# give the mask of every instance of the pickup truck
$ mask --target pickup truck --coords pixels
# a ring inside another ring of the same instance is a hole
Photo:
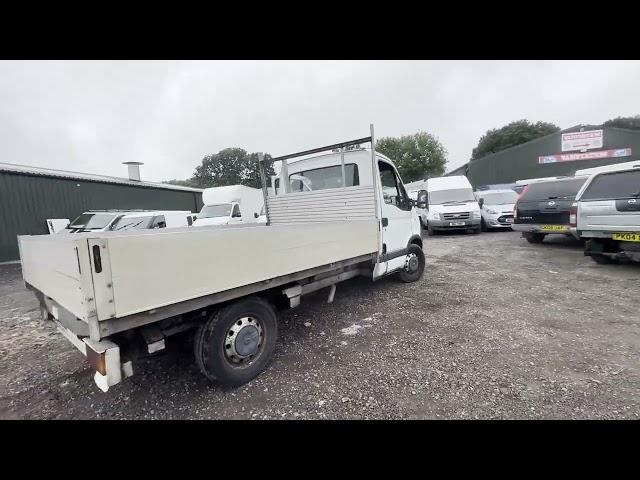
[[[278,333],[276,308],[297,307],[302,295],[329,287],[328,301],[333,301],[336,283],[361,275],[374,280],[395,273],[403,282],[414,282],[421,278],[425,264],[419,220],[392,160],[371,149],[345,149],[351,146],[374,141],[372,136],[277,158],[281,162],[279,194],[267,188],[263,155],[260,160],[267,224],[244,224],[175,229],[93,232],[65,235],[18,236],[24,282],[39,299],[43,318],[56,324],[59,331],[84,354],[95,371],[94,381],[104,391],[133,374],[135,358],[165,348],[165,338],[191,329],[196,363],[210,381],[235,386],[248,382],[266,368],[272,358]],[[308,179],[311,190],[291,191],[301,175]],[[317,154],[338,148],[342,151],[321,155]]]
[[[602,264],[617,263],[622,259],[640,262],[640,168],[632,168],[625,170],[617,171],[610,169],[593,174],[585,184],[576,197],[574,222],[579,236],[585,240],[584,256],[590,256],[594,262]]]
[[[571,216],[576,214],[572,208],[576,195],[588,177],[568,177],[563,179],[548,180],[530,183],[526,186],[519,196],[514,208],[514,217],[513,230],[522,232],[522,236],[530,243],[541,243],[547,235],[553,234],[578,237],[575,226],[571,224]]]

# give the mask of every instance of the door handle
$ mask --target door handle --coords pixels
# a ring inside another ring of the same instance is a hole
[[[382,220],[382,227],[387,227],[388,225],[388,218],[386,217],[384,217],[380,220]]]

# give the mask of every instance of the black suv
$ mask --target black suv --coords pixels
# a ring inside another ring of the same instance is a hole
[[[541,243],[548,234],[561,234],[578,238],[575,227],[576,218],[576,208],[573,204],[576,195],[588,177],[584,176],[538,182],[527,185],[521,194],[514,208],[514,218],[513,229],[522,232],[522,236],[530,243]]]

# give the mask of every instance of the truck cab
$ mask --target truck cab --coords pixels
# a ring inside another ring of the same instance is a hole
[[[193,226],[211,226],[258,222],[263,204],[263,195],[260,189],[250,187],[242,185],[229,185],[231,186],[213,187],[204,190],[202,196],[204,205],[193,222]]]

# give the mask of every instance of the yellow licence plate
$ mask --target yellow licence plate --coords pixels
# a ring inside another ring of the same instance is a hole
[[[540,229],[544,231],[564,232],[568,231],[568,228],[564,225],[540,225]]]
[[[614,240],[624,241],[635,242],[640,242],[640,234],[636,233],[613,233],[612,238]]]

